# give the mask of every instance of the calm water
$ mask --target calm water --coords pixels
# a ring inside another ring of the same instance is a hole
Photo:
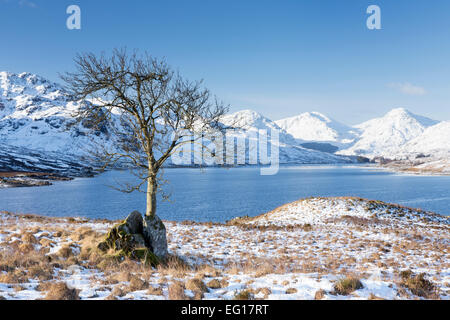
[[[158,215],[164,219],[173,220],[215,221],[222,222],[234,217],[246,215],[252,216],[268,211],[288,202],[311,196],[355,196],[386,201],[429,210],[446,215],[450,215],[450,177],[400,175],[365,167],[307,166],[287,166],[280,168],[279,174],[272,176],[260,176],[258,168],[251,167],[230,169],[210,168],[202,170],[196,169],[166,169],[165,176],[170,182],[164,189],[172,194],[171,202],[159,202]],[[114,171],[105,173],[94,178],[83,178],[68,182],[58,182],[49,187],[0,189],[0,210],[24,213],[33,213],[51,216],[82,216],[94,218],[122,218],[135,209],[143,212],[145,208],[145,193],[124,194],[109,187],[117,182],[133,181],[133,176],[123,171]]]

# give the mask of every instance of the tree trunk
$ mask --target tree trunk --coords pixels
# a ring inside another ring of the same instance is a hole
[[[154,217],[156,213],[156,194],[157,190],[156,177],[152,176],[147,179],[147,200],[146,211],[145,215],[149,217]]]

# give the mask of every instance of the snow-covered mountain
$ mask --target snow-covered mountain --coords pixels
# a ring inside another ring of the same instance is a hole
[[[275,130],[279,133],[279,159],[280,163],[306,163],[310,164],[339,163],[345,163],[354,162],[355,160],[351,158],[339,156],[329,153],[309,149],[302,147],[294,137],[278,126],[275,122],[252,110],[243,110],[227,115],[222,119],[222,123],[229,127],[235,127],[240,128],[233,135],[242,138],[248,141],[254,138],[261,130],[265,132],[270,136],[270,133]],[[247,144],[246,157],[248,159],[249,147]]]
[[[79,103],[70,100],[70,98],[61,86],[36,75],[28,73],[15,74],[6,72],[0,72],[0,141],[7,145],[26,148],[43,152],[58,152],[69,155],[84,156],[94,140],[86,135],[89,129],[82,124],[74,125],[73,113],[79,108]],[[106,126],[94,137],[95,142],[103,145],[109,141],[108,134],[108,127]]]
[[[424,153],[428,154],[433,153],[450,152],[450,121],[444,121],[429,127],[424,130],[422,134],[406,143],[402,148],[402,152],[407,153]]]
[[[275,121],[277,125],[295,138],[302,141],[325,142],[331,142],[340,145],[347,145],[351,143],[355,140],[356,136],[354,129],[330,118],[318,112],[307,112],[296,116]]]
[[[390,158],[394,158],[400,155],[402,147],[410,141],[422,135],[427,128],[437,124],[439,122],[434,120],[414,114],[403,108],[398,108],[390,111],[385,116],[367,121],[355,127],[359,132],[357,141],[350,147],[346,149],[338,151],[338,154],[353,155],[360,155],[368,157],[375,157],[380,156]]]
[[[80,106],[80,103],[71,99],[62,86],[30,73],[17,74],[6,72],[0,72],[0,143],[4,146],[1,154],[2,160],[0,165],[3,170],[20,169],[29,170],[34,167],[62,172],[65,166],[76,160],[81,164],[84,156],[96,145],[113,145],[110,130],[112,126],[118,126],[118,123],[108,123],[93,136],[88,134],[89,128],[82,123],[75,124],[73,116]],[[274,122],[250,110],[240,112],[229,115],[224,119],[225,124],[239,126],[245,132],[235,133],[245,136],[249,133],[261,129],[275,129],[280,130],[280,161],[288,163],[339,163],[352,161],[347,157],[339,156],[302,148],[296,145],[295,139],[289,134],[280,129]],[[82,172],[86,163],[82,163],[76,172]],[[54,158],[61,160],[58,165]],[[66,172],[75,172],[69,168]]]
[[[338,163],[354,161],[353,156],[396,158],[406,158],[410,155],[435,153],[443,154],[445,159],[450,153],[450,121],[438,122],[412,113],[402,108],[391,111],[381,118],[372,119],[354,127],[347,126],[317,112],[307,112],[291,118],[273,121],[252,110],[245,110],[224,116],[223,123],[229,127],[236,126],[240,128],[232,134],[237,138],[254,139],[255,134],[262,130],[279,131],[280,163]],[[89,149],[98,144],[105,146],[114,146],[111,129],[121,124],[116,121],[105,124],[103,128],[94,135],[87,135],[89,128],[82,123],[75,124],[73,115],[80,105],[78,101],[73,101],[61,86],[36,75],[28,73],[17,74],[6,72],[0,72],[0,143],[3,147],[0,153],[0,168],[18,170],[22,167],[28,170],[39,163],[42,168],[53,168],[60,171],[76,162],[81,163],[76,172],[84,172],[86,164],[83,159]],[[55,158],[60,161],[59,165]]]
[[[279,131],[279,139],[281,143],[296,145],[295,139],[291,135],[281,128],[273,121],[265,117],[261,114],[252,110],[247,109],[230,114],[224,116],[221,121],[227,126],[232,127],[236,127],[242,130],[249,132],[261,130],[275,130]]]

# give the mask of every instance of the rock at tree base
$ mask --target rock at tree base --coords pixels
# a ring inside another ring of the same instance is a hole
[[[133,234],[142,234],[143,230],[143,224],[142,215],[137,211],[133,211],[133,212],[129,214],[125,221],[124,221],[129,229],[129,232]]]
[[[147,222],[147,217],[144,219],[138,211],[134,211],[121,223],[111,228],[104,241],[98,244],[98,249],[105,252],[111,249],[115,250],[114,258],[118,258],[126,256],[131,258],[136,259],[156,265],[160,259],[165,259],[167,256],[167,251],[166,230],[164,225],[160,219],[156,216],[150,219],[151,224]]]
[[[165,259],[168,254],[166,234],[166,229],[163,223],[158,216],[145,216],[144,219],[143,235],[146,240],[150,245],[154,254],[161,259]]]

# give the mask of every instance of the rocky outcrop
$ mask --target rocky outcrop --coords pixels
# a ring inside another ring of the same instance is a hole
[[[168,253],[167,249],[166,230],[164,225],[158,216],[143,218],[141,214],[137,211],[133,211],[123,222],[112,227],[108,233],[104,241],[98,244],[97,248],[102,252],[111,254],[118,257],[127,257],[155,265],[166,258]]]
[[[144,237],[151,247],[154,254],[159,257],[166,257],[168,253],[167,250],[166,229],[163,223],[157,215],[149,217],[147,216],[144,217],[144,224],[143,233]]]

